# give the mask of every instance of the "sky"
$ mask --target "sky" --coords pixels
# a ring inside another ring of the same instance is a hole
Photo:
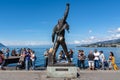
[[[41,45],[52,44],[51,35],[52,35],[52,31],[54,27],[57,23],[59,19],[63,17],[66,6],[66,3],[70,3],[70,9],[67,21],[70,26],[70,33],[66,32],[65,37],[67,45],[68,44],[84,44],[114,39],[120,38],[120,4],[119,6],[120,0],[0,0],[0,43],[2,43],[6,45]]]

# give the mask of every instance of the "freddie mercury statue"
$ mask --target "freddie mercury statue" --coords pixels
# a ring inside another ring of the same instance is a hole
[[[65,30],[67,30],[69,34],[69,26],[67,22],[66,23],[67,16],[68,18],[69,8],[69,3],[66,4],[66,9],[64,15],[62,19],[59,19],[57,25],[56,24],[53,30],[52,37],[52,42],[54,43],[52,55],[53,55],[53,63],[57,62],[56,61],[55,56],[56,58],[56,53],[59,47],[59,45],[61,45],[67,57],[69,63],[70,62],[71,62],[70,58],[66,44],[65,39]],[[55,38],[56,38],[56,39],[55,40]]]

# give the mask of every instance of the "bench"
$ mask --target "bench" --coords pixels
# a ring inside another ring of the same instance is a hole
[[[8,64],[17,63],[19,62],[20,56],[11,56],[7,58],[5,58],[5,62],[4,66],[7,66]]]

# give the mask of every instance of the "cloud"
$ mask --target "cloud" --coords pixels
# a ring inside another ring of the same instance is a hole
[[[94,36],[91,36],[86,39],[80,40],[75,40],[74,43],[77,44],[88,44],[97,42],[111,40],[120,38],[120,27],[117,28],[113,30],[110,30],[108,31],[110,34],[106,36],[102,37],[96,36],[98,37]],[[89,30],[89,33],[93,32],[91,31],[93,30]]]
[[[116,38],[120,38],[120,34],[116,34],[115,36]]]
[[[111,37],[110,35],[109,39],[115,39],[120,38],[120,27],[117,28],[113,30],[110,30],[107,32],[111,33]]]
[[[93,36],[90,37],[91,41],[92,40],[96,38]]]
[[[12,46],[25,46],[32,45],[30,46],[39,45],[48,45],[52,43],[45,41],[1,41],[1,43],[5,44],[3,45]]]
[[[120,28],[117,28],[116,32],[119,33],[120,33]]]
[[[76,44],[80,44],[80,41],[76,40],[73,42]]]
[[[120,38],[120,34],[112,34],[111,37],[111,39],[115,39]]]
[[[92,36],[86,39],[80,40],[74,40],[74,44],[87,44],[92,43],[97,41],[98,40],[94,37],[96,36]]]
[[[104,41],[108,40],[108,38],[105,38],[101,37],[103,38],[98,38],[94,36],[92,36],[88,38],[80,41],[82,45],[83,44],[88,44],[97,42]]]
[[[85,40],[81,40],[81,44],[86,44],[91,43],[91,40],[87,39]]]
[[[120,33],[120,27],[116,28],[118,29],[114,29],[107,31],[110,33]]]

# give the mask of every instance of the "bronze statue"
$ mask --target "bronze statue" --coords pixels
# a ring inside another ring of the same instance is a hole
[[[69,63],[70,62],[71,62],[68,51],[65,41],[65,36],[64,38],[65,34],[65,28],[68,32],[69,34],[69,26],[67,22],[66,21],[68,15],[69,9],[69,3],[67,3],[66,6],[66,10],[64,14],[63,18],[58,20],[58,24],[54,27],[52,35],[52,41],[54,44],[53,51],[53,63],[57,62],[56,61],[55,56],[56,58],[56,53],[58,49],[59,45],[61,45],[67,57]],[[56,41],[55,39],[56,36]],[[55,41],[56,42],[54,42],[54,41]]]

